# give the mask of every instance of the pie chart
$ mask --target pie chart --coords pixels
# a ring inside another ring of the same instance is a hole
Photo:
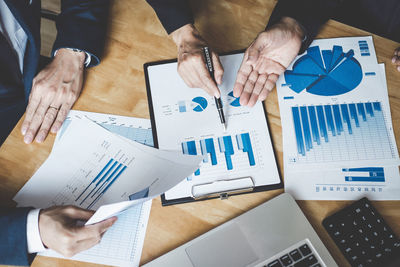
[[[207,100],[203,97],[196,97],[192,99],[192,106],[194,106],[193,110],[196,112],[201,112],[205,110],[208,105],[208,104]]]
[[[230,103],[230,105],[234,107],[238,107],[241,106],[240,103],[240,98],[238,98],[234,97],[233,92],[232,90],[229,94],[228,92],[228,99]]]
[[[284,75],[286,83],[295,93],[301,93],[305,88],[306,92],[316,95],[325,96],[331,96],[344,94],[351,91],[361,83],[363,76],[361,65],[354,57],[354,52],[352,49],[345,53],[343,51],[343,47],[335,45],[332,50],[323,50],[321,51],[319,46],[314,46],[307,49],[307,53],[296,61],[293,65],[293,69],[285,71]]]

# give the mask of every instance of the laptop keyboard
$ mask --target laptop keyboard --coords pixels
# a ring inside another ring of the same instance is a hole
[[[324,266],[319,259],[316,252],[308,242],[302,241],[277,254],[271,258],[256,267],[320,267]]]

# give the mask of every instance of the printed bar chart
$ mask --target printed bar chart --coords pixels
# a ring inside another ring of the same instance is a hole
[[[80,201],[79,205],[83,205],[87,201],[91,203],[86,207],[89,209],[100,199],[118,178],[123,172],[127,168],[123,164],[111,158],[90,183],[79,195],[75,200],[75,202]]]
[[[350,182],[385,182],[384,168],[380,167],[365,167],[361,168],[346,168],[341,170],[345,173],[345,181]]]
[[[291,162],[303,161],[312,162],[319,162],[333,160],[381,159],[385,158],[390,159],[394,157],[390,136],[386,127],[385,119],[380,102],[367,102],[365,103],[358,103],[326,105],[294,106],[291,109],[292,113],[295,139],[297,146],[298,159]]]
[[[215,137],[211,137],[198,140],[200,141],[194,140],[186,141],[181,143],[183,153],[190,155],[197,155],[201,153],[201,155],[205,156],[203,160],[203,166],[194,173],[194,176],[199,176],[202,170],[215,171],[221,170],[230,171],[235,169],[235,163],[244,166],[249,166],[251,167],[256,165],[256,159],[250,133],[240,133],[240,134]],[[189,181],[193,178],[188,176],[187,180]],[[234,144],[235,140],[237,144]]]
[[[228,171],[233,169],[232,159],[231,157],[234,153],[233,145],[231,136],[226,136],[222,137],[219,137],[218,140],[220,151],[220,152],[225,154],[225,157]]]
[[[247,153],[248,155],[249,162],[250,166],[254,166],[255,164],[255,160],[253,151],[252,147],[249,133],[243,133],[245,134],[240,134],[236,135],[236,138],[239,151],[240,150]]]
[[[196,145],[195,141],[190,141],[182,143],[182,148],[183,154],[192,155],[197,155],[197,152]],[[196,170],[194,174],[197,176],[200,175],[200,169]]]

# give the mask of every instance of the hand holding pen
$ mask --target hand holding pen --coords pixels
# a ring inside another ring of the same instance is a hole
[[[214,76],[211,77],[206,67],[203,49],[207,44],[205,40],[200,35],[200,34],[192,24],[188,24],[173,32],[171,36],[178,48],[178,72],[186,84],[191,88],[201,88],[207,92],[211,96],[220,97],[220,92],[215,82],[220,85],[222,82],[222,78],[224,71],[221,63],[217,54],[211,50],[209,50],[214,68]]]
[[[204,47],[203,49],[205,61],[206,63],[207,69],[209,73],[212,78],[215,85],[217,85],[217,83],[215,79],[214,70],[214,68],[210,54],[209,48],[208,47]],[[221,98],[221,96],[217,97],[218,96],[214,96],[216,107],[218,111],[221,123],[223,126],[225,132],[226,130],[226,125]]]

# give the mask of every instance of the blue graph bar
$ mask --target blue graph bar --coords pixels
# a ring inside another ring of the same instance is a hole
[[[385,182],[385,178],[383,177],[369,177],[371,176],[363,177],[359,177],[345,176],[345,181],[349,181],[356,182],[354,181],[361,182]]]
[[[184,113],[182,112],[186,112],[186,106],[185,101],[179,101],[178,104],[179,108],[179,112]]]
[[[379,111],[381,111],[381,107],[380,102],[375,102],[373,103],[374,109],[374,110]]]
[[[108,162],[103,168],[96,176],[91,182],[82,192],[76,199],[75,201],[78,201],[81,196],[85,193],[92,184],[96,182],[96,180],[100,177],[113,161],[112,157]]]
[[[118,170],[122,167],[122,163],[120,163],[114,170],[111,174],[100,186],[92,195],[91,198],[93,198],[95,194],[96,194],[109,182]]]
[[[234,153],[233,145],[231,136],[225,136],[223,137],[219,137],[218,140],[219,145],[220,149],[220,152],[225,154],[225,157],[228,171],[233,169],[232,161],[231,157]]]
[[[320,144],[320,139],[318,127],[316,114],[314,106],[309,106],[308,109],[309,114],[310,118],[311,126],[313,136],[313,140],[315,143],[316,141],[319,146]]]
[[[303,129],[304,137],[305,138],[306,150],[309,151],[312,147],[311,131],[310,130],[308,116],[306,107],[302,106],[303,107],[300,107],[301,116]]]
[[[97,189],[98,185],[103,181],[114,168],[118,163],[118,161],[114,161],[114,163],[112,165],[104,174],[97,182],[95,186],[86,196],[81,202],[80,205],[82,205],[86,200],[93,192],[93,191]]]
[[[304,144],[302,131],[301,128],[300,116],[298,107],[292,107],[292,111],[294,124],[296,139],[298,149],[298,153],[304,156],[305,154]]]
[[[366,122],[366,115],[363,103],[358,103],[357,106],[358,112],[362,117],[364,122],[365,120]]]
[[[352,130],[349,114],[347,106],[347,104],[341,104],[340,106],[341,108],[343,119],[346,123],[348,127],[348,130],[349,134],[352,134]]]
[[[336,136],[336,133],[333,119],[331,106],[330,105],[326,105],[324,106],[327,122],[328,126],[328,130],[330,130],[331,131],[333,136]]]
[[[183,154],[193,155],[197,155],[197,153],[196,144],[194,140],[192,141],[183,142],[181,145],[182,145],[182,148]],[[200,169],[196,170],[194,174],[196,176],[200,175]]]
[[[333,110],[335,121],[337,132],[339,136],[343,131],[343,127],[340,113],[339,109],[339,105],[333,105]]]
[[[112,185],[119,177],[125,170],[127,167],[128,166],[124,166],[119,172],[107,186],[96,198],[87,208],[88,209],[89,209],[94,206],[97,201],[101,198]]]
[[[356,181],[361,182],[359,181],[366,182],[385,182],[384,169],[383,167],[362,167],[360,168],[346,168],[342,169],[343,172],[351,174],[351,172],[366,173],[361,175],[363,176],[351,176],[349,175],[345,176],[345,181]]]
[[[357,113],[356,106],[355,104],[349,104],[350,114],[351,118],[355,120],[356,127],[360,127]]]
[[[200,141],[202,155],[210,154],[211,162],[212,165],[217,165],[217,160],[215,148],[213,138],[209,138],[201,140]],[[207,159],[206,157],[204,162],[208,162],[208,157]]]
[[[255,164],[255,160],[251,142],[249,133],[242,133],[244,134],[240,134],[236,135],[236,138],[239,150],[243,150],[243,152],[247,152],[250,166],[254,166]]]
[[[366,109],[368,114],[372,117],[374,117],[374,113],[373,111],[372,104],[368,102],[369,103],[365,103]]]
[[[317,106],[318,121],[320,126],[320,130],[321,136],[323,136],[325,140],[325,142],[327,142],[329,141],[328,138],[327,130],[326,126],[324,113],[323,108],[322,106]]]

